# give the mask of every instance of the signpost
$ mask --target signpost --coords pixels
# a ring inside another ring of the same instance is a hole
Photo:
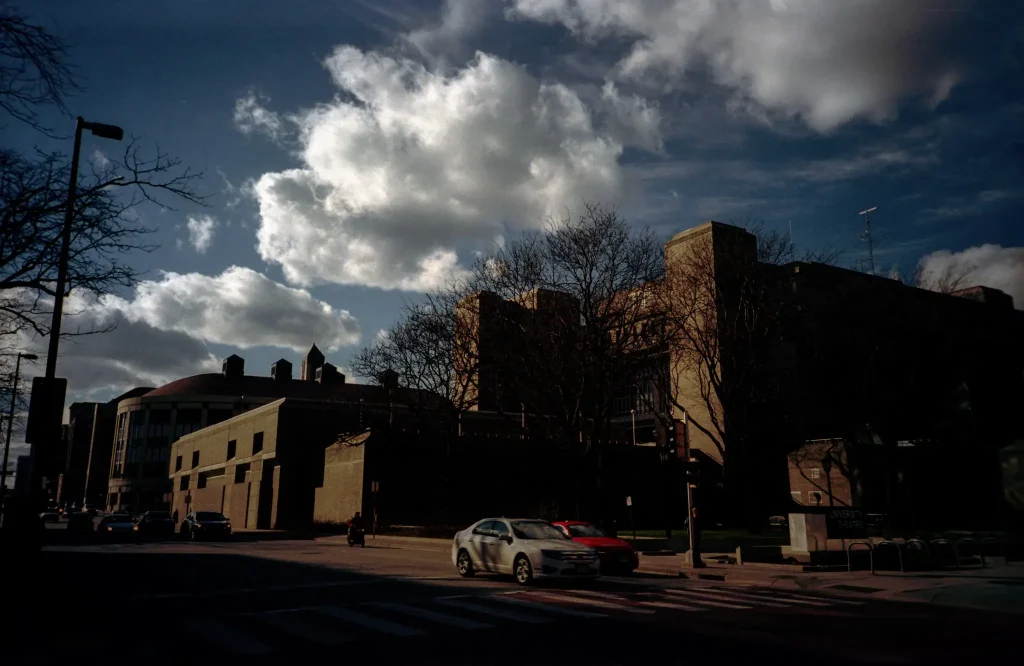
[[[377,518],[376,500],[377,502],[377,494],[379,490],[379,481],[371,481],[371,487],[373,499],[372,502],[372,536],[375,541]]]
[[[857,509],[845,508],[829,508],[826,513],[826,536],[830,539],[859,539],[867,537],[867,525],[863,512]]]
[[[632,505],[632,501],[631,496],[626,496],[626,505],[629,511],[629,517],[631,529],[634,541],[636,540],[635,525],[633,519]]]

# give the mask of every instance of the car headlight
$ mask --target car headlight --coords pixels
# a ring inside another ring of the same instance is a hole
[[[562,551],[550,550],[541,550],[542,557],[550,559],[559,560],[563,559],[563,555]]]

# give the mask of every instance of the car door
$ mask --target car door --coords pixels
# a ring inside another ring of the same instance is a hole
[[[478,523],[472,530],[470,537],[464,544],[471,556],[474,566],[479,569],[486,569],[485,560],[486,556],[485,553],[486,541],[493,531],[492,526],[494,521],[485,520]]]
[[[514,546],[502,538],[511,535],[510,527],[505,520],[496,520],[493,527],[494,536],[487,546],[488,569],[500,573],[512,573],[515,551]]]

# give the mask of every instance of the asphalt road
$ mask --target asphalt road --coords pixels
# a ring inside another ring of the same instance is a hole
[[[343,544],[306,541],[236,541],[227,543],[193,544],[175,542],[48,548],[33,563],[5,573],[2,663],[95,663],[128,659],[153,663],[363,663],[568,664],[901,663],[940,664],[1017,657],[1019,617],[917,604],[703,583],[671,578],[610,578],[571,586],[539,585],[524,591],[510,580],[484,575],[460,580],[444,552],[377,547],[349,548]]]

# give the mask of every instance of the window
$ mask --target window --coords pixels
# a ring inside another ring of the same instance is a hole
[[[813,506],[820,506],[822,503],[822,491],[809,491],[808,496],[809,504]]]
[[[193,469],[199,466],[200,458],[200,451],[193,451],[192,456],[192,467]]]
[[[176,472],[181,470],[182,468],[183,459],[180,455],[176,457],[175,464],[175,470]]]
[[[819,479],[820,477],[820,468],[812,468],[810,471],[810,478],[813,479]]]
[[[186,475],[180,477],[180,481],[179,490],[184,491],[189,490],[190,486],[190,476]]]
[[[230,440],[227,445],[227,459],[232,459],[236,457],[236,444],[237,444],[236,440]]]
[[[791,491],[791,497],[793,501],[799,504],[802,504],[802,491]]]
[[[497,525],[497,521],[485,521],[477,526],[473,531],[473,534],[484,536],[494,536],[496,533]]]
[[[246,480],[246,476],[250,469],[250,463],[246,463],[244,464],[236,465],[235,470],[235,483],[244,483]]]
[[[252,451],[253,455],[261,452],[263,448],[264,432],[256,432],[253,437],[253,444]]]
[[[218,424],[233,417],[232,409],[228,408],[227,409],[219,408],[209,408],[207,411],[207,426]]]

